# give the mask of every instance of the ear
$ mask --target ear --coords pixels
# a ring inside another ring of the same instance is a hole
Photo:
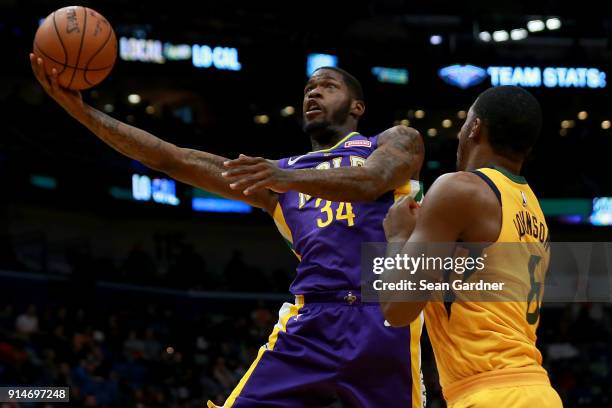
[[[364,114],[365,110],[365,104],[364,102],[360,100],[354,99],[351,103],[351,107],[350,114],[356,118],[357,119],[358,119]]]
[[[483,124],[480,118],[475,118],[472,124],[470,132],[468,136],[468,138],[472,139],[476,142],[480,142],[481,139],[483,134]]]

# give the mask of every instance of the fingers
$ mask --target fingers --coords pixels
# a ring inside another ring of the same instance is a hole
[[[54,91],[58,91],[59,90],[58,77],[58,73],[56,69],[54,67],[52,70],[52,73],[50,77],[50,81],[51,87]]]
[[[245,175],[254,174],[254,173],[262,171],[266,169],[266,165],[263,163],[259,163],[254,165],[241,165],[237,167],[225,171],[220,174],[227,179],[230,179]]]
[[[260,172],[251,176],[243,178],[230,184],[230,188],[234,190],[243,190],[243,194],[248,194],[247,192],[250,188],[255,186],[255,184],[261,185],[261,181],[265,186],[269,181],[268,176],[270,175],[265,172]]]
[[[251,165],[265,162],[265,159],[261,157],[253,157],[240,154],[238,158],[233,160],[231,160],[224,162],[224,166],[229,168],[246,165]]]
[[[44,67],[42,59],[36,56],[35,54],[31,53],[30,56],[30,60],[33,72],[36,78],[46,90],[50,88],[46,75],[44,71]]]
[[[30,53],[30,59],[32,67],[34,74],[37,79],[48,93],[52,93],[59,90],[58,79],[58,74],[57,70],[53,67],[51,75],[47,75],[45,68],[43,59],[39,57],[32,53]]]
[[[259,191],[267,188],[269,180],[267,179],[263,179],[265,180],[260,181],[245,189],[243,192],[245,195],[249,195],[255,193]]]
[[[414,215],[420,207],[412,197],[408,195],[405,195],[398,199],[392,206],[389,212],[395,213],[399,212],[403,214],[409,213]]]
[[[410,201],[411,197],[408,195],[402,195],[399,199],[394,202],[393,207],[399,208],[400,207],[404,208],[410,205]]]

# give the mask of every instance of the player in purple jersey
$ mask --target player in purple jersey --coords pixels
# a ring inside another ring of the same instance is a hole
[[[378,305],[360,302],[359,279],[360,246],[362,242],[384,241],[382,221],[396,194],[409,194],[418,200],[421,185],[417,182],[424,155],[422,138],[416,130],[399,125],[370,138],[357,134],[357,124],[365,109],[361,86],[353,76],[338,68],[320,68],[311,76],[305,88],[303,105],[304,129],[312,140],[313,152],[276,161],[242,156],[232,161],[210,153],[175,146],[145,131],[116,120],[84,103],[79,93],[59,88],[56,74],[46,77],[42,60],[32,54],[30,58],[35,75],[47,93],[71,115],[116,150],[178,180],[232,199],[238,199],[268,211],[300,259],[297,276],[290,288],[297,302],[284,304],[279,313],[279,320],[266,345],[262,346],[256,359],[223,407],[323,407],[338,399],[347,407],[415,407],[424,404],[420,379],[419,342],[421,324],[417,321],[408,328],[392,328],[386,325]]]

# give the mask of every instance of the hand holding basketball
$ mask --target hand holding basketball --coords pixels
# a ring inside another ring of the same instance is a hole
[[[31,53],[30,58],[32,69],[36,78],[42,86],[45,91],[60,105],[69,112],[74,112],[79,109],[82,109],[83,103],[80,92],[60,87],[58,79],[58,73],[56,68],[51,68],[51,74],[47,75],[45,68],[43,59]]]
[[[61,87],[76,90],[81,90],[89,88],[99,83],[108,76],[115,62],[117,53],[117,43],[114,31],[109,23],[102,15],[91,9],[79,6],[71,6],[59,9],[49,15],[39,27],[34,38],[33,50],[37,57],[43,60],[42,66],[47,75],[51,75],[54,68],[57,73],[57,82]]]

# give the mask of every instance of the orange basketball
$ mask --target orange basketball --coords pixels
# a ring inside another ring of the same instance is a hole
[[[33,50],[36,55],[44,60],[44,65],[47,73],[51,74],[53,68],[57,69],[59,85],[75,90],[81,90],[89,88],[99,83],[108,76],[115,62],[117,53],[117,42],[115,34],[109,22],[99,13],[89,8],[80,6],[71,6],[59,9],[49,15],[39,27],[34,38]]]

